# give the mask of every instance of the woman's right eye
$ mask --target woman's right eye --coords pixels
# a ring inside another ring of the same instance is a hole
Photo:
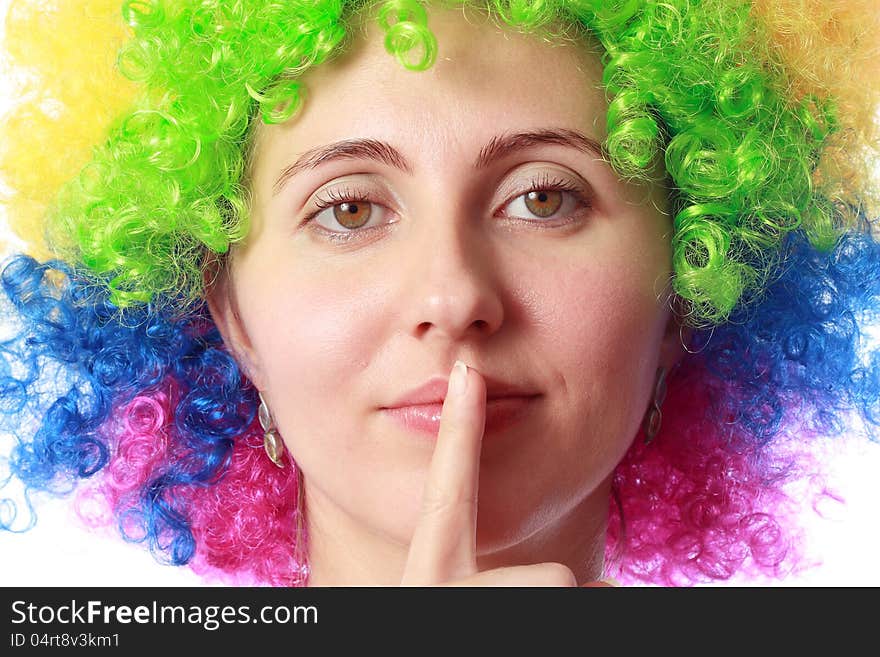
[[[319,197],[313,202],[317,209],[307,218],[306,223],[315,224],[323,231],[334,234],[334,237],[342,236],[349,237],[350,234],[386,223],[385,216],[389,211],[384,206],[369,200],[365,194],[351,193],[347,191],[337,192],[332,191],[326,192],[326,197]]]
[[[312,219],[329,230],[333,230],[333,226],[341,226],[347,230],[335,232],[345,232],[359,229],[365,226],[375,214],[381,214],[381,206],[368,201],[347,201],[326,207],[315,214]]]

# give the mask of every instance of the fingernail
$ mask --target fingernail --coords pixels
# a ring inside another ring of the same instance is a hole
[[[468,374],[467,367],[462,361],[458,360],[455,363],[450,376],[449,387],[448,393],[453,396],[462,396],[465,394],[467,387],[467,376]]]

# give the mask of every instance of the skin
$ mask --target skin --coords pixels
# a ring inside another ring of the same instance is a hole
[[[601,158],[568,145],[544,144],[512,150],[484,169],[473,169],[474,160],[494,135],[553,128],[576,131],[602,142],[606,106],[597,51],[584,43],[550,46],[536,37],[500,30],[477,13],[432,9],[428,19],[439,45],[436,64],[426,72],[408,72],[384,51],[379,31],[369,23],[342,56],[303,77],[310,95],[301,113],[286,124],[258,127],[250,176],[253,199],[252,229],[211,283],[208,304],[228,346],[267,401],[287,448],[303,474],[312,584],[575,584],[601,577],[611,474],[636,434],[652,396],[658,366],[671,367],[681,354],[679,326],[670,308],[671,225],[661,184],[622,182]],[[433,376],[448,377],[456,359],[469,365],[467,394],[446,398],[438,437],[407,431],[380,409]],[[284,169],[313,148],[356,137],[387,141],[409,161],[410,172],[360,157],[334,161],[294,174],[276,194],[272,188]],[[520,422],[484,438],[487,380],[514,382],[539,393]],[[350,243],[331,242],[328,231],[344,232],[331,207],[307,223],[329,187],[335,200],[354,189],[372,202],[369,223]],[[522,195],[549,178],[577,185],[580,195],[565,193],[560,211],[548,219],[530,213]]]

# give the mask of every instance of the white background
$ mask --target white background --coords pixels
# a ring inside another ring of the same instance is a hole
[[[0,585],[43,586],[47,585],[124,586],[199,585],[202,581],[187,569],[160,565],[140,546],[126,544],[117,538],[99,535],[86,529],[74,513],[70,499],[37,499],[39,520],[35,528],[21,534],[0,533]],[[828,463],[833,489],[848,499],[845,504],[828,503],[822,506],[823,518],[809,510],[804,517],[804,525],[808,531],[808,550],[820,564],[781,583],[791,585],[880,585],[880,511],[880,446],[860,440],[845,440],[847,447]],[[0,113],[4,113],[10,105],[10,92],[5,80],[0,77]],[[0,15],[4,16],[10,0],[0,0]],[[8,441],[0,444],[0,455],[8,452]]]

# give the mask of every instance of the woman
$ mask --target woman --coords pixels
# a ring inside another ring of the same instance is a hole
[[[61,190],[48,212],[50,247],[70,264],[43,265],[18,257],[4,269],[4,289],[24,325],[8,349],[5,398],[12,418],[31,413],[39,426],[21,428],[12,469],[33,488],[53,489],[94,474],[126,538],[146,541],[162,560],[283,584],[585,584],[610,574],[673,584],[728,577],[741,567],[780,575],[798,556],[787,532],[784,485],[803,465],[788,440],[834,431],[845,408],[876,422],[877,362],[859,362],[859,315],[877,308],[879,248],[867,229],[869,189],[848,167],[869,130],[846,122],[877,99],[835,87],[802,65],[796,43],[779,55],[788,24],[748,3],[490,3],[489,10],[460,3],[201,3],[125,2],[122,13],[135,33],[120,52],[119,69],[140,88],[82,171]],[[60,392],[45,393],[45,359],[61,364]]]

